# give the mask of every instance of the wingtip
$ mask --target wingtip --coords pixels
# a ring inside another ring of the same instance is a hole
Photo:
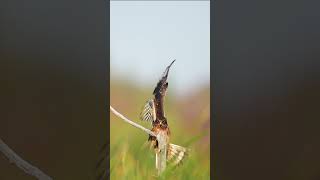
[[[176,60],[175,58],[166,69],[165,72],[164,72],[162,77],[167,77],[170,69],[173,64]]]
[[[169,66],[169,67],[173,66],[171,65],[177,60],[175,59],[174,59]]]

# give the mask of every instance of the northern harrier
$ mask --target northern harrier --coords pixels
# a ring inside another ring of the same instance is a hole
[[[168,85],[167,81],[169,70],[172,65],[175,61],[175,59],[166,69],[161,78],[157,84],[153,92],[154,97],[152,99],[148,100],[143,109],[140,115],[141,120],[147,121],[151,122],[152,126],[151,130],[156,134],[161,133],[165,135],[167,151],[166,154],[166,160],[171,162],[172,159],[174,165],[181,164],[182,160],[186,157],[187,153],[188,152],[186,148],[173,144],[169,143],[170,130],[164,111],[164,99],[167,91]],[[156,153],[156,164],[158,169],[158,165],[157,161],[158,159],[157,155],[160,150],[158,141],[156,137],[149,135],[148,141],[150,141],[151,145],[154,149]],[[103,146],[102,150],[106,152],[101,158],[97,164],[96,168],[101,168],[104,161],[108,160],[109,154],[108,147],[108,143]],[[102,179],[109,176],[109,172],[107,169],[103,169],[103,171],[98,173],[97,179]]]
[[[152,126],[152,130],[155,134],[162,133],[167,136],[166,140],[167,146],[167,161],[173,160],[174,165],[180,164],[187,154],[187,149],[183,147],[173,144],[169,143],[170,130],[164,110],[164,101],[166,94],[168,86],[168,82],[167,81],[168,75],[170,68],[175,61],[175,59],[165,70],[161,78],[158,82],[153,92],[154,97],[147,101],[140,115],[140,119],[142,120],[151,122]],[[149,135],[148,141],[150,141],[151,145],[154,149],[157,155],[160,149],[158,146],[159,144],[156,137]],[[156,159],[157,161],[157,156]]]

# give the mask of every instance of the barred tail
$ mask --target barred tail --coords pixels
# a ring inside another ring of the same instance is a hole
[[[188,149],[181,146],[180,146],[173,144],[169,144],[168,148],[167,157],[167,161],[171,161],[172,160],[174,165],[178,165],[182,163],[182,162],[187,156],[189,151]]]

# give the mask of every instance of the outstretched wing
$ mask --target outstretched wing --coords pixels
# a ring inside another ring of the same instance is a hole
[[[183,161],[187,156],[189,152],[189,150],[188,149],[181,146],[180,146],[173,144],[169,144],[167,151],[167,161],[172,162],[174,166],[175,165],[178,165],[182,163]]]
[[[156,111],[156,115],[159,119],[163,119],[165,116],[164,110],[163,106],[164,98],[165,97],[168,86],[168,84],[167,79],[170,68],[175,61],[175,59],[166,69],[163,74],[161,78],[157,84],[153,92],[154,97],[155,95],[154,103]]]
[[[143,109],[140,114],[140,119],[144,121],[152,122],[155,121],[156,117],[156,115],[154,101],[155,100],[151,99],[149,100],[148,100],[143,108]]]

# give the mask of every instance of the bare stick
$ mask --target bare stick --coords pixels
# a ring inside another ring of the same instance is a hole
[[[167,152],[167,137],[164,132],[160,132],[162,133],[159,133],[157,138],[158,142],[158,148],[159,148],[157,152],[156,153],[156,168],[158,172],[158,175],[159,177],[166,168]]]
[[[148,134],[153,136],[157,137],[157,135],[148,129],[147,129],[144,127],[128,119],[124,116],[118,112],[111,106],[110,105],[110,110],[117,116],[124,120],[126,122],[137,128],[138,128],[142,130]]]
[[[167,141],[166,137],[167,137],[164,133],[160,133],[156,134],[140,125],[135,123],[132,121],[128,119],[118,112],[111,106],[110,105],[110,109],[114,114],[133,126],[138,128],[142,130],[150,135],[157,137],[159,150],[160,151],[156,152],[156,168],[158,172],[158,176],[160,176],[163,171],[165,170],[166,166],[167,148]]]
[[[52,178],[47,175],[41,171],[41,170],[34,166],[33,166],[24,160],[20,157],[12,150],[0,139],[0,151],[8,158],[11,163],[15,163],[17,167],[18,167],[24,171],[26,173],[35,177],[40,180],[52,180]]]

